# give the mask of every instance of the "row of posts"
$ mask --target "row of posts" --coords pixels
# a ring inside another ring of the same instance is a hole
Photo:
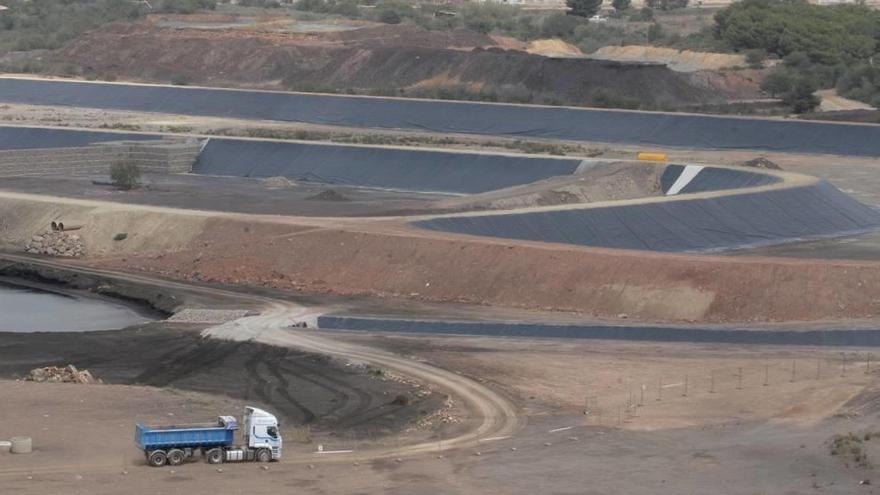
[[[623,424],[624,414],[628,417],[638,417],[638,408],[644,406],[647,386],[642,384],[638,393],[638,402],[634,392],[630,391],[625,404],[617,406],[617,425]],[[584,403],[584,414],[590,414],[594,408],[598,414],[598,421],[601,425],[601,411],[597,407],[598,396],[586,396]],[[847,377],[847,366],[854,361],[848,361],[846,352],[841,352],[839,357],[840,377]],[[743,367],[738,367],[736,375],[736,390],[743,390]],[[797,359],[792,359],[791,364],[791,375],[789,380],[790,384],[796,381],[797,373]],[[712,394],[716,393],[715,380],[715,370],[711,370],[709,378],[709,388],[708,392]],[[770,365],[764,365],[764,376],[762,386],[770,386]],[[662,376],[658,381],[656,401],[662,401],[664,385]],[[689,391],[689,374],[684,375],[682,396],[687,398]],[[872,353],[866,353],[865,360],[865,375],[871,372]],[[815,379],[821,379],[822,359],[816,361]]]

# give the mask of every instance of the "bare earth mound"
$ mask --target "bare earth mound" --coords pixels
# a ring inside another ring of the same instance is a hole
[[[691,72],[703,70],[716,70],[737,67],[743,67],[747,65],[744,55],[703,52],[639,45],[630,45],[628,46],[608,46],[600,48],[587,57],[598,59],[626,62],[657,63],[666,65],[673,70],[683,72]]]
[[[580,59],[550,58],[521,51],[501,49],[492,37],[470,32],[434,32],[406,26],[379,26],[339,32],[307,33],[163,28],[149,22],[112,24],[91,32],[47,57],[59,65],[75,64],[86,74],[162,82],[172,79],[201,84],[308,90],[343,91],[421,96],[430,96],[436,91],[497,94],[503,100],[561,101],[576,104],[613,100],[633,101],[644,104],[697,104],[720,100],[718,92],[689,83],[689,79],[660,66],[621,65],[615,62]],[[540,52],[570,49],[550,40],[537,46]]]
[[[513,187],[465,197],[442,201],[436,204],[439,208],[484,210],[489,209],[506,209],[567,204],[573,204],[641,198],[658,195],[661,191],[659,180],[663,168],[650,165],[639,166],[626,162],[609,163],[599,162],[594,163],[584,162],[576,174],[548,179],[521,186]]]

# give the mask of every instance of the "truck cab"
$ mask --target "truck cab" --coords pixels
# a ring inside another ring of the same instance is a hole
[[[272,460],[277,460],[281,458],[282,440],[279,429],[277,418],[273,415],[263,410],[253,407],[248,406],[245,410],[244,423],[245,424],[244,439],[248,447],[255,451],[262,449],[270,449]]]

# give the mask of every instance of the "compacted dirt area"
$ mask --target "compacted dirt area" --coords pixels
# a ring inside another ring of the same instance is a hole
[[[877,479],[877,467],[856,462],[848,451],[831,455],[834,436],[852,432],[861,439],[876,430],[876,376],[856,361],[859,351],[847,350],[850,366],[843,378],[830,355],[814,349],[790,349],[553,342],[512,339],[363,337],[339,335],[344,341],[359,340],[438,363],[460,366],[463,374],[476,374],[491,387],[509,390],[523,405],[528,425],[511,438],[484,438],[472,445],[440,454],[356,462],[334,460],[334,456],[315,454],[315,445],[291,441],[297,434],[284,424],[285,458],[264,468],[250,463],[223,465],[221,470],[198,461],[169,469],[149,469],[130,440],[135,421],[158,424],[210,419],[218,414],[238,414],[245,402],[190,392],[118,385],[41,384],[0,380],[0,394],[17,400],[0,402],[0,438],[26,434],[34,437],[35,453],[28,455],[0,454],[0,483],[17,493],[113,494],[124,484],[127,492],[154,491],[189,493],[277,493],[280,489],[318,493],[512,493],[635,493],[646,489],[659,494],[702,493],[873,493],[865,480]],[[740,391],[729,378],[717,380],[714,394],[708,384],[694,379],[685,398],[678,375],[719,367],[743,366],[745,377]],[[659,402],[650,388],[635,415],[617,408],[632,390],[637,405],[642,399],[632,385],[659,377],[670,381]],[[750,375],[765,363],[775,365],[767,387]],[[795,381],[789,382],[782,365],[795,359],[799,367]],[[871,461],[877,454],[875,440],[858,440]],[[820,379],[813,378],[815,359],[823,359]]]
[[[423,358],[429,362],[477,376],[517,397],[529,414],[585,414],[584,423],[640,430],[704,426],[722,423],[769,418],[812,424],[833,414],[870,384],[875,383],[880,366],[868,352],[860,349],[831,350],[826,348],[681,344],[476,337],[376,335],[343,332],[338,338],[360,342]]]
[[[399,431],[406,425],[414,424],[444,405],[443,393],[434,394],[416,382],[376,369],[334,360],[323,356],[263,345],[201,338],[198,331],[190,326],[158,323],[119,331],[78,333],[0,334],[0,375],[8,378],[23,377],[33,368],[71,363],[110,384],[132,384],[218,394],[263,406],[275,412],[291,427],[312,427],[316,433],[331,431],[368,438]]]

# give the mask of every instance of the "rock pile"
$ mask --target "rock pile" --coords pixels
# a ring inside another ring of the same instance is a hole
[[[270,189],[287,189],[292,187],[296,185],[296,183],[283,176],[276,176],[263,179],[262,182],[264,186]]]
[[[61,231],[57,231],[33,236],[25,247],[26,252],[34,254],[42,254],[54,256],[73,257],[79,257],[85,255],[85,247],[82,238],[76,234],[71,234]]]
[[[65,367],[50,366],[48,367],[36,368],[30,371],[27,380],[38,382],[72,383],[89,384],[100,383],[100,381],[95,379],[88,370],[79,371],[74,365],[71,364]]]

